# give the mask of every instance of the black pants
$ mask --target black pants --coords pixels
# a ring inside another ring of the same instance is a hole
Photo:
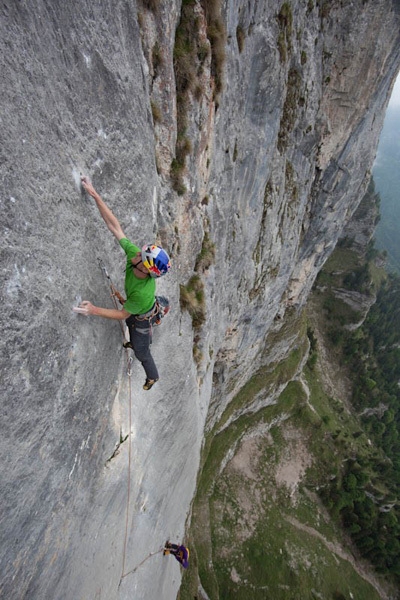
[[[129,330],[130,340],[135,356],[141,363],[148,379],[155,380],[159,379],[158,371],[150,351],[150,347],[152,340],[152,328],[149,319],[141,319],[136,315],[131,315],[126,321]]]

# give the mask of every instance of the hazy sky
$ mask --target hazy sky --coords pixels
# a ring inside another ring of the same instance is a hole
[[[394,86],[391,98],[389,104],[389,106],[394,107],[400,107],[400,75],[398,75],[397,79]]]

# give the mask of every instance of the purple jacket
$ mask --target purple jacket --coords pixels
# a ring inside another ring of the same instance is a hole
[[[187,568],[189,564],[189,551],[185,546],[181,545],[177,548],[177,549],[172,552],[180,564],[185,568]]]

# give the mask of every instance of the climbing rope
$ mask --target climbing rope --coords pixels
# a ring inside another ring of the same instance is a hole
[[[119,586],[121,583],[123,578],[124,578],[130,574],[134,573],[141,566],[150,558],[155,555],[159,553],[164,551],[164,547],[163,547],[158,550],[153,552],[152,552],[148,555],[135,567],[127,572],[122,574]]]
[[[131,463],[132,447],[131,440],[129,440],[128,451],[128,470],[127,493],[127,499],[124,538],[122,568],[119,586],[122,580],[126,575],[125,570],[129,520],[130,504],[131,476]],[[127,347],[125,351],[127,363],[128,387],[129,389],[129,407],[128,411],[129,415],[129,436],[131,436],[132,414],[132,393],[131,370],[133,359],[129,354]],[[110,292],[115,309],[118,309],[116,298],[123,304],[123,299],[116,288],[113,284],[105,266],[101,259],[99,258],[99,265],[108,282],[110,288]],[[124,326],[120,320],[119,323],[123,339],[125,342],[125,335]]]
[[[147,556],[135,567],[129,571],[125,572],[128,535],[130,504],[131,478],[131,465],[132,445],[130,440],[128,448],[128,471],[127,494],[127,499],[124,538],[123,551],[122,570],[118,588],[126,576],[133,573],[151,557],[163,551],[165,547],[161,547],[159,550],[152,552]],[[118,309],[116,297],[122,305],[125,301],[114,285],[102,260],[99,257],[99,265],[110,287],[110,293],[115,309]],[[132,392],[131,369],[133,358],[129,354],[127,347],[125,351],[127,359],[127,369],[129,393],[129,435],[131,435],[132,413]],[[125,332],[123,322],[119,321],[120,326],[123,339],[125,342]]]
[[[126,515],[125,524],[125,532],[124,537],[123,556],[121,576],[120,583],[124,576],[126,560],[126,555],[128,532],[129,516],[130,500],[131,478],[131,462],[132,444],[130,439],[128,450],[128,472],[127,495]],[[129,389],[129,431],[131,435],[132,409],[132,395],[131,376],[131,372],[129,369],[128,373]]]

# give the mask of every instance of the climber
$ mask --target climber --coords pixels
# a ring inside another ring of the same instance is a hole
[[[170,553],[174,555],[177,561],[186,569],[189,564],[189,549],[183,545],[172,544],[167,540],[163,551],[163,555],[169,555]]]
[[[109,230],[116,237],[126,254],[127,258],[125,281],[125,290],[127,298],[121,310],[102,308],[94,305],[88,301],[81,302],[79,306],[74,308],[75,312],[85,315],[94,315],[110,319],[125,320],[129,331],[130,339],[124,346],[132,348],[137,359],[141,362],[146,374],[146,379],[143,389],[149,391],[159,378],[158,371],[150,351],[152,332],[152,323],[159,324],[161,317],[169,311],[169,302],[164,298],[159,298],[160,302],[156,301],[155,290],[156,286],[155,279],[164,275],[169,271],[171,266],[169,256],[159,245],[145,245],[141,250],[127,239],[118,220],[94,188],[88,177],[82,176],[81,181],[84,188],[89,195],[94,198],[98,209]]]

